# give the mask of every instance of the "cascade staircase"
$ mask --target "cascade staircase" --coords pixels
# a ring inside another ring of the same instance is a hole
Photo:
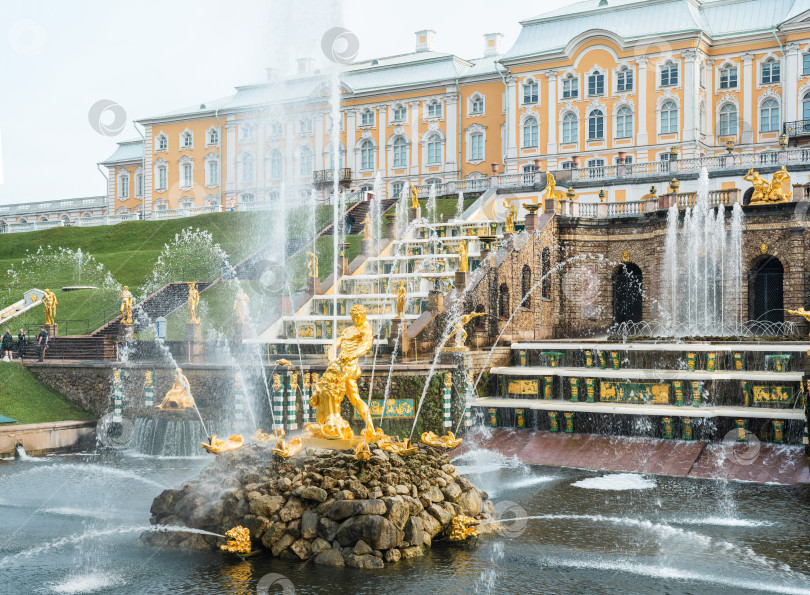
[[[367,213],[370,209],[371,205],[371,201],[364,200],[356,203],[349,208],[346,212],[345,217],[351,216],[354,221],[351,231],[352,234],[362,233],[364,229],[363,222]],[[386,213],[398,200],[394,199],[386,199],[381,201],[380,214]],[[320,235],[334,235],[334,224],[329,224]]]

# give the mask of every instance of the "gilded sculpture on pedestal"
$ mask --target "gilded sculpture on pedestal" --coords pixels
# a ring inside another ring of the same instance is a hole
[[[123,289],[118,296],[122,299],[120,309],[122,320],[122,324],[133,324],[132,315],[132,306],[133,296],[131,292],[129,291],[128,286],[123,286]]]
[[[194,407],[194,401],[191,394],[190,385],[187,379],[183,374],[181,368],[176,368],[175,376],[173,384],[171,388],[166,394],[158,409],[169,409],[176,410],[189,409]]]
[[[515,233],[515,225],[517,218],[517,210],[516,206],[514,202],[510,202],[504,201],[503,205],[506,210],[505,229],[505,234]]]
[[[249,297],[240,286],[238,290],[233,308],[236,314],[238,324],[245,324],[247,321],[249,313],[249,306],[248,308]]]
[[[469,261],[467,248],[466,241],[462,240],[459,244],[459,264],[458,271],[463,272],[469,272]]]
[[[308,252],[309,260],[307,264],[308,272],[309,277],[319,277],[318,264],[318,259],[317,255],[312,252]]]
[[[190,317],[188,322],[196,324],[200,323],[200,319],[197,315],[196,310],[199,303],[199,293],[196,287],[196,282],[189,282],[188,304],[189,314]]]
[[[455,323],[453,332],[455,336],[454,346],[447,350],[458,351],[467,351],[465,344],[468,336],[465,327],[472,319],[486,315],[482,312],[475,312],[473,313],[467,314],[460,317],[459,321]]]
[[[420,208],[416,187],[410,182],[409,189],[409,194],[411,202],[411,208],[416,209]]]
[[[545,199],[555,199],[559,198],[556,192],[556,181],[553,174],[550,172],[546,172],[547,183],[546,184],[546,192]]]
[[[58,305],[58,301],[55,294],[48,289],[46,289],[44,293],[43,300],[45,311],[45,325],[54,325],[55,323],[56,308]]]
[[[362,374],[357,360],[371,349],[373,342],[373,330],[366,318],[366,309],[360,305],[354,305],[350,312],[353,325],[342,332],[334,346],[330,348],[328,353],[329,363],[325,372],[315,384],[310,404],[315,410],[316,423],[306,424],[306,430],[319,438],[351,440],[354,436],[348,422],[341,416],[340,405],[345,395],[365,423],[364,438],[367,443],[378,435],[383,436],[382,432],[375,433],[374,427],[368,406],[360,397],[357,380]]]
[[[397,293],[396,305],[397,317],[404,318],[405,311],[406,307],[407,298],[407,294],[405,286],[405,283],[400,283],[399,289]]]
[[[785,167],[783,165],[782,168],[774,173],[770,183],[764,179],[752,167],[743,178],[743,179],[751,183],[753,187],[753,192],[749,204],[788,202],[792,197],[792,190],[785,194],[782,189],[782,185],[784,181],[790,182],[790,176]]]

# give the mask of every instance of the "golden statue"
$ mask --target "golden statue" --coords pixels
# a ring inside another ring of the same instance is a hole
[[[119,386],[121,382],[120,373],[120,371],[116,370],[115,370],[113,374],[114,374],[114,386]]]
[[[241,526],[237,526],[226,532],[225,535],[229,539],[226,544],[220,546],[221,551],[226,551],[230,553],[242,554],[246,554],[250,553],[252,549],[249,529]]]
[[[235,310],[238,324],[245,324],[249,314],[249,306],[248,308],[249,297],[240,286],[237,293],[233,309]]]
[[[146,371],[145,374],[145,386],[147,387],[151,387],[153,383],[153,375],[152,371]]]
[[[318,257],[313,252],[309,252],[308,255],[310,257],[307,265],[309,277],[319,277],[318,262]]]
[[[366,309],[359,304],[352,307],[350,313],[353,325],[342,332],[335,345],[329,348],[328,353],[329,364],[326,370],[314,386],[313,395],[310,399],[310,406],[315,408],[316,423],[306,424],[305,429],[319,438],[351,440],[354,436],[349,424],[340,414],[340,405],[345,395],[365,422],[364,439],[369,443],[375,437],[384,435],[375,433],[369,409],[360,397],[357,380],[362,374],[357,360],[371,349],[373,342],[373,330],[366,318]]]
[[[234,450],[241,448],[244,444],[244,440],[242,436],[238,435],[232,435],[229,439],[225,440],[217,438],[217,434],[210,437],[209,443],[201,443],[202,447],[208,452],[212,454],[217,454]]]
[[[515,223],[517,219],[517,209],[514,202],[510,202],[504,201],[503,205],[506,209],[505,230],[505,234],[515,233]]]
[[[297,454],[302,450],[303,444],[300,437],[295,437],[288,443],[282,438],[280,438],[273,449],[273,455],[283,458],[288,458]]]
[[[556,186],[556,180],[551,172],[546,172],[547,183],[546,186],[546,193],[545,198],[548,199],[552,199],[552,200],[557,198],[557,193],[555,192]]]
[[[362,461],[367,461],[370,459],[371,453],[367,442],[363,441],[356,446],[354,451],[354,455],[357,460]]]
[[[179,410],[194,408],[194,400],[191,394],[189,382],[183,374],[181,368],[176,368],[174,381],[172,387],[166,394],[158,409],[166,409]]]
[[[430,431],[422,434],[421,439],[422,442],[427,445],[441,448],[450,449],[454,448],[461,444],[462,440],[461,438],[456,438],[452,432],[448,431],[447,435],[443,436],[437,436],[434,432]]]
[[[805,319],[805,321],[810,322],[810,311],[806,310],[802,307],[796,310],[785,309],[785,312],[791,315],[799,316]]]
[[[367,212],[363,221],[364,228],[363,230],[364,236],[364,240],[371,240],[371,219],[369,211]]]
[[[464,515],[458,515],[452,518],[448,534],[448,539],[451,541],[464,541],[469,537],[478,535],[477,530],[472,526],[478,522],[475,519]]]
[[[750,182],[754,186],[754,191],[751,198],[750,203],[766,202],[766,198],[770,193],[770,184],[760,177],[759,173],[750,168],[747,174],[742,178],[746,181]]]
[[[199,293],[196,287],[196,282],[189,282],[188,305],[190,317],[188,322],[197,324],[200,323],[200,319],[196,313],[197,306],[199,305]]]
[[[468,336],[465,327],[472,319],[481,316],[485,316],[485,312],[474,312],[460,317],[459,321],[455,323],[454,327],[455,341],[453,350],[463,351],[466,350],[465,344]]]
[[[773,174],[772,181],[770,185],[771,190],[770,195],[770,202],[788,202],[792,197],[792,190],[789,190],[787,194],[784,193],[782,189],[783,181],[787,180],[789,188],[790,186],[790,175],[787,171],[785,166],[782,166],[780,170],[778,170]]]
[[[43,300],[45,311],[45,325],[54,325],[55,323],[56,307],[59,305],[55,294],[48,289],[46,289],[44,293]]]
[[[397,293],[396,304],[396,308],[398,318],[404,318],[405,311],[407,299],[407,294],[405,286],[405,283],[400,283],[399,289]]]
[[[378,447],[387,452],[397,454],[401,456],[409,456],[417,452],[418,447],[411,442],[407,437],[398,442],[394,442],[388,436],[378,441]]]
[[[468,252],[467,248],[466,241],[462,240],[459,244],[459,262],[458,271],[463,272],[469,272],[469,261]]]
[[[253,438],[255,442],[264,442],[273,439],[279,440],[285,438],[286,434],[284,428],[277,428],[273,430],[271,434],[264,433],[261,428],[256,431]]]
[[[290,389],[293,394],[297,394],[298,384],[298,378],[297,373],[294,372],[291,376],[290,379]]]
[[[754,190],[749,204],[788,202],[792,197],[792,190],[786,194],[782,189],[782,185],[784,180],[790,181],[790,176],[784,165],[782,168],[774,173],[770,183],[765,180],[756,172],[751,167],[743,179],[749,182],[753,185]]]
[[[122,301],[121,303],[120,310],[122,318],[122,324],[133,324],[132,315],[132,305],[133,297],[127,286],[125,285],[119,295]]]
[[[411,209],[419,209],[420,205],[418,201],[417,191],[415,186],[410,182],[409,187],[410,185],[409,194],[411,202]]]

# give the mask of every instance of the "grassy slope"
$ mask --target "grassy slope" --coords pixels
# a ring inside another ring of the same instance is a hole
[[[81,410],[69,402],[61,395],[40,382],[20,364],[16,363],[0,362],[0,413],[9,417],[16,419],[23,424],[70,420],[88,420],[95,419],[92,415]]]

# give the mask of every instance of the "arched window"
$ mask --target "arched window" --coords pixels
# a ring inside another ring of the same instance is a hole
[[[599,96],[604,95],[604,74],[599,71],[595,71],[588,76],[588,96]]]
[[[442,157],[442,145],[441,136],[438,134],[433,134],[427,138],[427,165],[437,165],[441,163]]]
[[[244,182],[252,182],[255,178],[255,161],[252,155],[247,153],[242,156],[242,171],[241,180]]]
[[[393,111],[393,122],[405,122],[407,115],[407,107],[400,105],[395,107]]]
[[[531,299],[530,295],[532,287],[531,270],[528,264],[523,266],[521,278],[522,302],[522,307],[525,309],[531,309]]]
[[[374,148],[373,143],[369,140],[365,140],[361,142],[360,147],[361,164],[360,169],[363,170],[370,170],[374,168]]]
[[[770,84],[779,83],[781,79],[781,72],[780,63],[771,57],[762,64],[761,77],[762,84]]]
[[[270,178],[273,180],[281,180],[283,173],[283,157],[282,152],[278,149],[276,149],[271,152],[270,161]]]
[[[407,142],[402,136],[395,139],[393,146],[393,168],[403,168],[407,167],[407,155],[408,151]]]
[[[661,134],[669,134],[676,133],[678,128],[678,109],[676,104],[671,101],[667,101],[662,105],[660,115],[660,122]]]
[[[661,86],[676,86],[678,83],[678,65],[672,62],[667,62],[661,69],[660,82]]]
[[[614,322],[618,324],[625,322],[641,322],[643,315],[642,311],[643,297],[642,272],[636,264],[629,263],[618,265],[613,275],[613,312]]]
[[[439,101],[435,100],[428,104],[427,109],[427,118],[440,118],[442,115],[442,105]]]
[[[578,78],[572,75],[570,75],[563,79],[563,86],[562,99],[569,99],[578,97]]]
[[[375,118],[374,117],[374,113],[371,109],[367,109],[362,112],[361,117],[361,126],[373,126]]]
[[[784,322],[783,284],[784,270],[782,263],[776,257],[766,257],[755,264],[749,272],[749,318],[754,321],[769,322]]]
[[[164,134],[161,133],[157,139],[157,146],[159,151],[164,151],[168,150],[168,137]]]
[[[209,135],[208,144],[211,145],[217,145],[219,142],[219,132],[217,129],[213,128],[209,130]]]
[[[622,67],[617,74],[617,91],[620,92],[631,91],[633,88],[633,71],[627,67]]]
[[[564,117],[562,133],[563,143],[576,143],[578,140],[578,120],[576,114],[568,112]]]
[[[604,116],[602,111],[598,109],[594,109],[588,116],[588,140],[596,140],[604,138]]]
[[[627,106],[623,106],[617,111],[616,134],[616,138],[629,138],[632,136],[633,126],[633,111]]]
[[[523,124],[523,148],[529,148],[538,147],[538,124],[537,119],[533,117],[528,117]]]
[[[303,178],[308,178],[313,175],[314,163],[312,150],[308,146],[304,146],[300,149],[299,156],[299,175]]]
[[[778,131],[779,127],[779,106],[777,100],[770,98],[762,102],[760,109],[760,132],[771,132]]]
[[[805,120],[810,120],[810,91],[803,96],[802,103],[802,114],[803,112],[802,119]]]
[[[509,299],[509,289],[507,284],[504,283],[500,285],[498,292],[498,314],[500,319],[508,319],[511,313]]]
[[[737,112],[736,107],[732,104],[726,104],[720,110],[719,133],[720,136],[737,135]]]
[[[484,102],[483,98],[479,95],[475,95],[471,100],[470,107],[470,113],[476,115],[483,114],[484,110]]]
[[[551,285],[550,278],[551,264],[550,249],[546,247],[542,249],[541,258],[541,269],[542,275],[541,294],[544,299],[551,299]]]

